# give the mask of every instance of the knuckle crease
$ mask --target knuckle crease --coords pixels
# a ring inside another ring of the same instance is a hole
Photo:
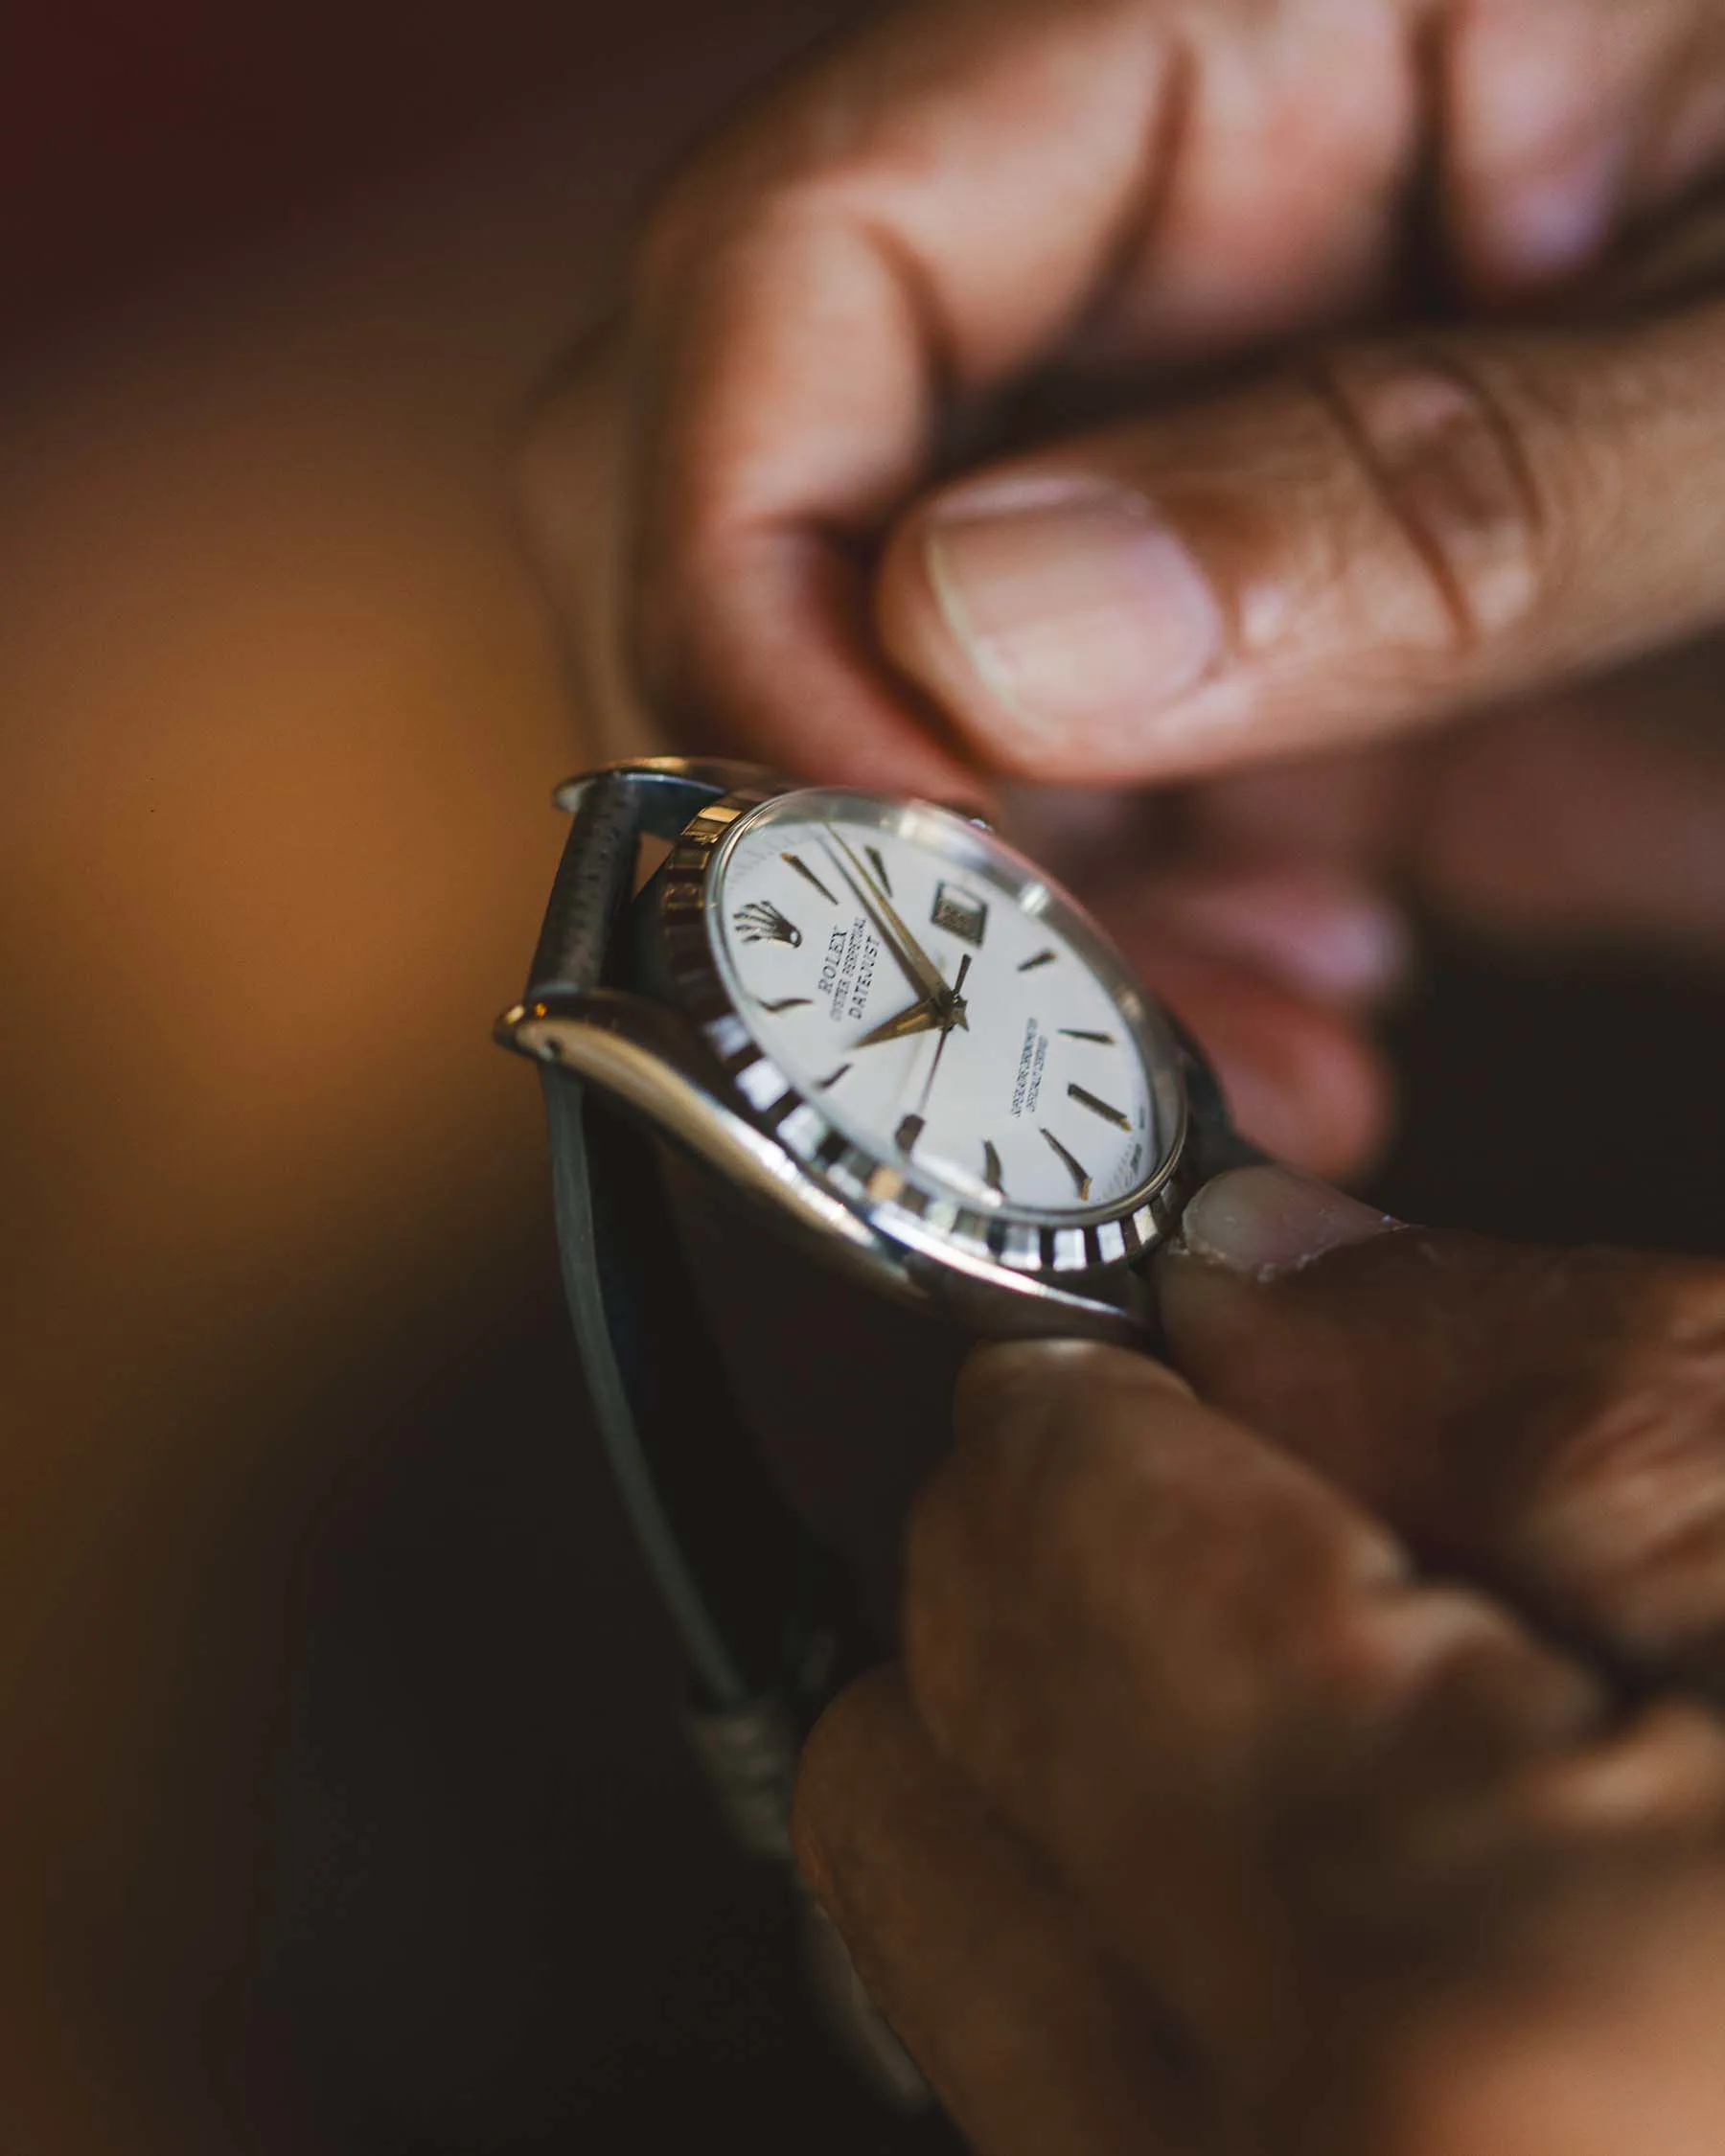
[[[1388,357],[1374,354],[1317,355],[1304,368],[1307,385],[1329,414],[1378,504],[1420,564],[1443,616],[1449,639],[1463,653],[1506,631],[1531,610],[1544,581],[1546,523],[1537,478],[1514,423],[1475,370],[1452,353],[1425,352]]]

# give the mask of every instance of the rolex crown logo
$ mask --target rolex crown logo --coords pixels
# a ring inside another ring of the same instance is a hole
[[[770,901],[757,900],[741,906],[733,919],[737,931],[746,942],[782,942],[794,948],[800,947],[802,940],[801,931]]]

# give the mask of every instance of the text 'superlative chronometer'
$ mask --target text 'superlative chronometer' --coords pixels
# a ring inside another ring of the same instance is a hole
[[[1149,1347],[1155,1331],[1145,1262],[1200,1180],[1245,1158],[1201,1058],[1077,905],[977,820],[946,808],[845,790],[799,788],[751,767],[662,758],[598,770],[559,790],[573,822],[525,996],[499,1021],[498,1038],[543,1067],[565,1282],[600,1429],[692,1667],[697,1737],[736,1821],[758,1846],[783,1847],[788,1776],[800,1728],[889,1625],[889,1559],[903,1504],[941,1427],[956,1355],[976,1338],[1077,1334]],[[645,839],[663,857],[643,883]]]

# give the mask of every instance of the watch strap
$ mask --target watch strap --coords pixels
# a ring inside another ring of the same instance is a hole
[[[842,1574],[776,1488],[747,1430],[673,1220],[665,1150],[564,1067],[541,1065],[563,1282],[596,1425],[632,1529],[657,1586],[688,1667],[696,1739],[746,1840],[783,1842],[787,1764],[798,1732],[858,1652]],[[600,773],[580,788],[527,989],[529,1004],[631,984],[632,938],[622,930],[644,835],[672,839],[698,809],[735,783],[734,767],[699,779],[646,768]]]

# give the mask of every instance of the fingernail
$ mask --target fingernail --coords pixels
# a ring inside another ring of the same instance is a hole
[[[1576,271],[1602,249],[1619,206],[1629,146],[1622,136],[1595,137],[1541,168],[1530,170],[1499,189],[1490,213],[1493,241],[1509,275],[1534,283],[1559,279]]]
[[[1208,1182],[1186,1206],[1175,1250],[1263,1280],[1296,1269],[1333,1250],[1369,1240],[1401,1226],[1392,1217],[1364,1204],[1330,1186],[1280,1168],[1265,1166],[1233,1170]]]
[[[1140,494],[1089,478],[1048,478],[962,496],[935,516],[926,539],[927,573],[947,626],[999,702],[1034,733],[1130,733],[1144,717],[1191,690],[1218,661],[1224,645],[1223,618],[1208,581],[1189,551]]]

